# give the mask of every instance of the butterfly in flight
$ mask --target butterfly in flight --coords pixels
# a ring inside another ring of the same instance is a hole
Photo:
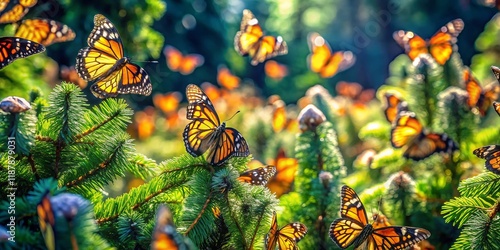
[[[219,65],[218,70],[217,77],[217,81],[219,85],[229,90],[232,90],[236,88],[240,85],[241,79],[233,74],[231,72],[227,67],[223,65]]]
[[[248,183],[252,185],[259,185],[263,186],[266,185],[270,178],[272,178],[276,173],[276,167],[271,165],[266,165],[268,166],[264,166],[249,170],[242,173],[240,175],[237,179],[242,182]]]
[[[14,23],[20,20],[28,13],[29,9],[35,5],[36,5],[37,1],[38,0],[20,0],[16,1],[4,0],[0,2],[0,24],[10,23]],[[9,4],[10,2],[11,4],[10,8],[6,8]]]
[[[75,68],[82,79],[95,82],[91,87],[91,92],[97,97],[102,99],[110,97],[115,97],[119,94],[138,94],[147,96],[151,94],[152,88],[150,79],[146,71],[139,66],[131,62],[129,58],[124,56],[122,41],[115,27],[107,18],[100,14],[94,15],[94,27],[87,41],[89,46],[80,50],[77,56]]]
[[[275,166],[277,173],[271,178],[267,184],[267,186],[270,190],[272,194],[273,192],[278,197],[290,191],[298,168],[298,159],[294,158],[287,157],[285,152],[282,148],[279,149],[275,158],[273,162],[270,163]]]
[[[399,226],[374,227],[373,225],[368,223],[368,218],[364,207],[355,191],[348,186],[344,185],[341,190],[341,205],[340,210],[341,218],[334,220],[330,226],[329,233],[330,238],[341,248],[345,249],[352,245],[356,248],[365,246],[359,249],[379,250],[392,249],[390,250],[406,249],[410,246],[426,239],[432,235],[426,229],[413,227]]]
[[[500,92],[500,85],[496,82],[487,85],[483,89],[468,67],[463,70],[463,78],[465,82],[466,90],[469,96],[467,103],[471,109],[477,108],[477,110],[481,116],[485,116],[488,110],[491,106],[494,100],[497,100]]]
[[[48,46],[54,43],[70,41],[74,39],[76,35],[68,26],[59,22],[53,20],[45,19],[27,19],[23,20],[16,30],[15,36],[36,42],[41,44],[45,46]]]
[[[20,58],[24,58],[34,54],[40,53],[45,51],[45,47],[38,43],[28,40],[22,38],[14,37],[0,37],[0,69],[1,69],[13,62],[15,60]]]
[[[307,234],[308,228],[303,224],[298,222],[290,223],[284,226],[278,230],[278,226],[276,212],[273,212],[273,215],[271,227],[268,233],[265,238],[265,244],[266,250],[274,250],[277,245],[280,250],[287,250],[298,249],[297,243]]]
[[[388,93],[387,92],[384,96],[386,100],[386,106],[384,110],[384,113],[387,120],[388,121],[392,124],[396,119],[397,115],[398,114],[402,111],[409,111],[408,108],[407,103],[399,98],[396,94]]]
[[[500,174],[500,145],[488,145],[474,150],[473,153],[478,157],[486,160],[485,165],[486,168],[492,172],[496,174]]]
[[[274,60],[269,60],[265,63],[264,67],[265,75],[274,80],[279,81],[281,80],[288,75],[288,68],[286,65],[282,64],[279,63]]]
[[[46,244],[47,249],[51,250],[55,250],[55,234],[54,230],[55,224],[55,218],[50,199],[50,194],[47,192],[43,197],[39,204],[37,206],[37,211],[40,229]]]
[[[153,233],[152,237],[151,248],[153,250],[168,250],[187,249],[187,245],[185,244],[184,239],[176,230],[175,226],[173,222],[173,218],[172,213],[169,208],[162,204],[158,208],[156,215],[156,222]]]
[[[449,59],[454,51],[456,51],[456,44],[458,35],[460,34],[464,27],[464,22],[460,19],[456,19],[451,21],[437,31],[429,40],[425,40],[411,31],[404,31],[402,30],[394,32],[393,37],[398,44],[405,49],[406,52],[412,61],[421,54],[430,53],[437,63],[444,65]]]
[[[458,148],[454,141],[445,134],[431,133],[426,131],[416,117],[415,112],[403,111],[398,114],[391,130],[391,143],[394,148],[404,148],[403,156],[417,161],[426,158],[435,153],[442,152],[450,153]]]
[[[234,45],[235,49],[240,55],[245,56],[249,55],[251,58],[251,64],[254,66],[265,61],[265,60],[279,55],[283,55],[288,53],[288,48],[286,43],[281,36],[266,36],[258,22],[258,21],[250,10],[247,9],[243,10],[243,15],[240,27],[240,31],[237,32],[234,39]]]
[[[308,35],[308,43],[311,54],[308,55],[307,59],[308,65],[311,71],[319,74],[323,78],[330,78],[340,72],[348,69],[355,63],[356,59],[355,55],[350,51],[337,51],[333,53],[330,47],[324,38],[317,33],[313,32]]]
[[[188,75],[192,73],[196,68],[202,66],[204,63],[204,56],[197,54],[191,54],[183,55],[179,50],[172,46],[167,45],[163,51],[166,58],[167,64],[170,70],[181,73],[183,75]]]
[[[183,136],[186,149],[189,154],[196,157],[202,155],[207,152],[207,162],[215,166],[219,166],[223,164],[233,156],[242,157],[247,157],[250,153],[249,148],[247,143],[239,131],[233,128],[226,127],[225,121],[221,123],[219,118],[212,103],[206,94],[197,86],[193,84],[189,84],[186,89],[186,93],[188,101],[187,113],[186,118],[192,121],[184,128]]]

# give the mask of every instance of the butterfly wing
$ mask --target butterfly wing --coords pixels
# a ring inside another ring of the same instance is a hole
[[[51,250],[55,250],[55,234],[54,230],[55,224],[55,219],[50,200],[50,195],[47,193],[40,202],[37,206],[37,212],[39,221],[40,229],[44,238],[46,245],[47,249]]]
[[[274,250],[277,243],[278,237],[278,228],[276,212],[274,211],[273,210],[273,215],[271,223],[271,226],[269,231],[266,235],[265,240],[265,246],[266,250]]]
[[[169,45],[167,45],[163,51],[167,61],[167,65],[171,71],[179,71],[180,67],[181,64],[183,60],[183,56],[181,52],[174,47]]]
[[[239,86],[241,79],[238,77],[232,74],[230,70],[226,67],[222,65],[218,66],[217,81],[219,85],[229,90],[235,89]]]
[[[287,157],[283,149],[280,149],[278,152],[273,164],[275,164],[277,173],[275,174],[267,184],[267,186],[273,194],[274,193],[278,197],[285,193],[289,191],[294,180],[295,175],[298,168],[298,163],[297,159]]]
[[[15,35],[16,37],[20,37],[40,43],[45,46],[51,45],[53,43],[69,41],[73,40],[76,36],[72,29],[71,29],[66,25],[59,22],[53,20],[43,19],[25,19],[17,29]]]
[[[470,108],[476,107],[478,102],[481,97],[483,91],[482,88],[476,79],[473,77],[469,68],[465,68],[463,71],[463,78],[465,82],[466,90],[469,96],[467,103]]]
[[[183,249],[185,248],[182,236],[177,233],[174,225],[171,211],[165,206],[161,205],[158,209],[156,217],[156,224],[153,232],[153,236],[151,244],[151,250],[172,250]]]
[[[306,226],[302,223],[294,222],[295,223],[290,223],[281,228],[277,233],[278,237],[277,241],[279,250],[297,250],[299,249],[297,243],[306,235],[308,230]]]
[[[276,173],[276,167],[271,165],[266,165],[268,166],[263,166],[258,168],[249,170],[242,173],[237,179],[242,182],[248,183],[252,185],[266,185],[270,178],[272,178]]]
[[[188,75],[192,73],[196,68],[203,65],[204,63],[204,58],[202,55],[196,54],[189,54],[184,57],[181,65],[180,66],[179,72],[184,75]]]
[[[40,53],[45,51],[45,47],[38,43],[28,40],[22,38],[12,37],[0,37],[0,70],[6,66],[11,63],[15,60],[20,58],[24,58],[34,54]]]
[[[364,230],[368,222],[366,212],[362,203],[355,191],[346,185],[344,185],[341,190],[341,207],[340,211],[341,217],[333,221],[330,227],[329,234],[330,238],[341,248],[346,248],[355,243],[356,246],[363,242],[366,238],[368,236]]]
[[[265,74],[269,77],[275,80],[280,80],[286,76],[288,75],[288,70],[287,66],[284,65],[277,62],[273,60],[270,60],[266,62],[264,66]]]
[[[473,152],[477,157],[482,158],[486,160],[485,165],[486,168],[492,172],[496,174],[500,174],[500,145],[488,145],[490,146],[485,146],[474,150]]]
[[[385,250],[383,249],[400,250],[407,249],[411,246],[430,237],[430,232],[422,228],[408,227],[394,226],[386,227],[375,229],[372,233],[368,238],[365,249],[372,250]]]
[[[37,0],[21,0],[18,2],[13,4],[11,9],[5,9],[5,8],[8,4],[8,3],[3,7],[4,9],[0,14],[0,24],[11,23],[12,23],[16,22],[20,20],[26,15],[30,8],[34,6],[37,2]]]
[[[493,105],[494,109],[499,116],[500,116],[500,103],[495,101],[493,101]]]
[[[407,158],[415,160],[420,160],[425,158],[435,153],[440,152],[446,152],[450,153],[457,149],[456,143],[445,134],[431,133],[427,133],[423,136],[421,136],[416,139],[410,144],[408,146],[403,155]]]
[[[482,95],[477,104],[477,106],[478,110],[481,115],[481,116],[485,116],[488,110],[491,106],[493,102],[493,101],[497,100],[500,92],[500,85],[495,82],[490,84],[485,87]]]
[[[464,22],[460,19],[456,19],[451,21],[441,28],[429,41],[430,53],[439,64],[444,65],[449,59],[451,55],[455,49],[458,35],[460,34],[464,27]]]
[[[250,153],[248,145],[246,141],[240,133],[236,129],[232,128],[225,128],[219,136],[216,132],[214,135],[215,140],[215,145],[211,146],[208,152],[207,160],[210,164],[218,166],[224,164],[227,160],[233,156],[242,157],[247,157]]]
[[[107,77],[111,74],[116,74],[114,66],[119,59],[123,58],[123,46],[121,40],[117,31],[113,24],[105,17],[102,15],[98,14],[94,16],[94,27],[90,35],[87,40],[89,46],[80,50],[77,56],[76,68],[81,78],[87,81],[97,81]],[[118,89],[116,85],[114,89]]]
[[[415,138],[421,135],[423,128],[421,124],[417,119],[415,113],[411,112],[400,112],[397,117],[393,127],[391,130],[391,143],[393,147],[398,148],[409,145],[414,143]]]
[[[397,96],[393,94],[386,93],[384,96],[386,100],[386,106],[384,110],[384,113],[386,118],[391,124],[396,120],[397,114],[401,112],[402,111],[408,111],[407,103],[403,101]]]
[[[419,36],[414,33],[410,31],[406,32],[406,31],[401,30],[393,33],[393,36],[394,40],[404,48],[406,53],[412,61],[418,56],[421,54],[429,53],[427,45],[427,42]]]
[[[273,104],[274,108],[272,118],[272,127],[274,132],[277,133],[282,131],[286,126],[288,121],[287,116],[285,104],[283,101],[279,100]]]

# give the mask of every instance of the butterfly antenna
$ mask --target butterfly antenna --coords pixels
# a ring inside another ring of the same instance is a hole
[[[156,60],[152,60],[154,61],[134,61],[132,62],[143,63],[152,63],[156,64],[159,62]]]
[[[234,116],[240,112],[239,109],[236,113],[235,111],[235,115],[234,113],[228,120],[227,118],[227,121],[231,120]]]

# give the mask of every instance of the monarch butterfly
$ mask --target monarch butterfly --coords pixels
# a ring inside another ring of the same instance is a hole
[[[223,164],[233,156],[244,157],[250,154],[249,148],[247,143],[243,137],[236,129],[227,127],[224,121],[221,123],[219,118],[212,103],[205,93],[200,88],[193,84],[189,84],[186,89],[186,93],[188,101],[187,113],[186,118],[192,120],[185,128],[183,134],[184,142],[187,152],[196,157],[208,152],[207,161],[212,165],[218,166]]]
[[[288,75],[288,67],[273,60],[269,60],[265,63],[264,68],[265,74],[270,78],[279,81]]]
[[[251,64],[255,66],[256,65],[263,62],[267,59],[274,57],[278,55],[283,55],[288,53],[288,48],[286,43],[281,36],[273,37],[275,36],[265,36],[260,25],[259,25],[258,21],[250,10],[246,9],[243,11],[243,15],[240,27],[240,31],[237,32],[234,39],[234,45],[235,49],[240,55],[245,56],[249,55],[251,58]]]
[[[411,60],[414,60],[419,54],[430,53],[437,63],[443,65],[448,61],[452,54],[456,49],[457,36],[460,34],[464,27],[464,22],[460,19],[456,19],[451,21],[439,29],[430,40],[424,40],[419,36],[410,31],[405,31],[401,30],[393,33],[393,37],[400,46],[404,48]]]
[[[80,50],[77,56],[76,63],[76,69],[80,77],[85,80],[95,82],[91,87],[91,92],[97,97],[102,99],[110,97],[115,97],[119,94],[125,94],[130,93],[144,95],[150,95],[152,90],[152,86],[148,75],[146,71],[138,65],[131,63],[129,58],[123,56],[123,46],[118,32],[115,27],[107,18],[100,14],[94,15],[94,27],[89,37],[87,42],[89,46]]]
[[[298,162],[296,158],[287,157],[285,152],[282,148],[279,149],[275,159],[270,164],[276,166],[276,174],[271,178],[267,184],[267,186],[273,194],[274,193],[278,197],[290,191],[293,182],[295,177],[296,172],[298,168]]]
[[[237,179],[242,182],[248,183],[252,185],[266,185],[270,178],[272,178],[276,173],[276,167],[271,165],[266,165],[268,166],[264,166],[249,170],[242,173],[240,175]]]
[[[458,149],[454,141],[449,138],[446,134],[430,133],[424,130],[423,126],[421,124],[417,119],[415,113],[406,111],[402,111],[398,115],[393,125],[391,132],[391,143],[394,148],[405,148],[403,155],[404,157],[418,161],[438,152],[445,152],[450,153],[456,149]]]
[[[355,191],[348,186],[344,185],[341,190],[341,205],[340,210],[341,218],[334,220],[330,226],[329,233],[330,238],[341,248],[345,249],[354,244],[354,248],[365,246],[359,249],[379,250],[388,249],[406,249],[411,246],[430,237],[430,232],[422,228],[399,226],[391,226],[375,228],[373,225],[368,223],[367,215],[364,207]]]
[[[44,238],[46,245],[47,249],[51,250],[55,250],[55,233],[54,229],[55,225],[55,218],[50,199],[50,194],[46,193],[40,202],[37,206],[37,211],[40,229]]]
[[[338,51],[333,53],[330,47],[324,38],[317,33],[313,32],[308,35],[308,43],[311,54],[308,55],[307,60],[309,68],[314,72],[319,74],[323,78],[331,78],[336,74],[349,68],[355,63],[356,59],[355,55],[350,51]]]
[[[5,9],[9,3],[11,1],[9,0],[4,0],[0,5],[0,24],[11,23],[12,23],[16,22],[20,20],[26,15],[30,8],[34,6],[37,2],[37,0],[20,0],[16,2],[11,5],[11,8],[7,9]]]
[[[155,119],[156,119],[154,107],[149,106],[144,109],[144,111],[137,111],[134,115],[134,121],[131,127],[130,128],[134,130],[135,130],[138,139],[143,140],[147,139],[148,138],[154,133],[155,129]]]
[[[178,50],[174,46],[167,45],[163,51],[167,61],[167,65],[169,69],[175,72],[178,72],[184,75],[188,75],[192,73],[196,68],[204,64],[204,56],[197,54],[190,54],[184,55]]]
[[[74,39],[76,35],[68,26],[59,22],[53,20],[43,19],[27,19],[22,21],[20,25],[17,29],[15,35],[17,37],[24,38],[35,42],[40,43],[45,46],[48,46],[54,43],[70,41]]]
[[[500,86],[497,82],[488,85],[483,89],[477,80],[472,74],[469,68],[466,67],[463,71],[463,78],[465,82],[466,86],[466,90],[469,95],[467,103],[470,108],[477,108],[477,110],[481,116],[485,116],[488,110],[492,104],[494,100],[498,99],[498,96],[500,92]]]
[[[493,102],[493,106],[498,115],[500,116],[500,103],[495,101]]]
[[[24,58],[34,54],[40,53],[45,51],[45,47],[38,43],[28,40],[22,38],[14,37],[0,37],[0,70],[6,66],[11,63],[15,60],[20,58]]]
[[[156,216],[156,222],[152,237],[151,248],[153,250],[168,250],[187,249],[183,239],[181,235],[177,233],[176,229],[174,225],[171,211],[164,205],[160,205],[157,211]]]
[[[478,157],[484,159],[486,159],[485,166],[487,169],[496,174],[500,174],[500,145],[489,145],[479,148],[476,149],[472,152]]]
[[[284,226],[278,230],[278,228],[276,212],[273,212],[273,215],[271,227],[265,239],[266,250],[274,250],[278,244],[279,250],[298,249],[297,243],[307,234],[308,228],[303,224],[298,222],[290,223]]]
[[[233,74],[231,72],[226,66],[220,65],[219,64],[217,76],[217,81],[219,85],[229,90],[235,89],[239,86],[241,79]]]
[[[408,107],[406,102],[401,100],[396,94],[386,93],[384,96],[386,100],[386,106],[384,110],[384,113],[387,120],[388,121],[392,124],[396,119],[397,115],[398,114],[402,111],[408,111]]]

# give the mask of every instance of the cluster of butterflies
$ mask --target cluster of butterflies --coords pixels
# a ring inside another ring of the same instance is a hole
[[[37,0],[24,0],[20,1],[14,0],[5,0],[0,3],[0,24],[16,23],[17,27],[14,36],[10,37],[0,37],[0,70],[17,59],[22,58],[45,51],[45,47],[55,43],[69,41],[73,40],[76,36],[74,32],[66,25],[54,20],[39,18],[21,20],[31,8],[37,4]]]

